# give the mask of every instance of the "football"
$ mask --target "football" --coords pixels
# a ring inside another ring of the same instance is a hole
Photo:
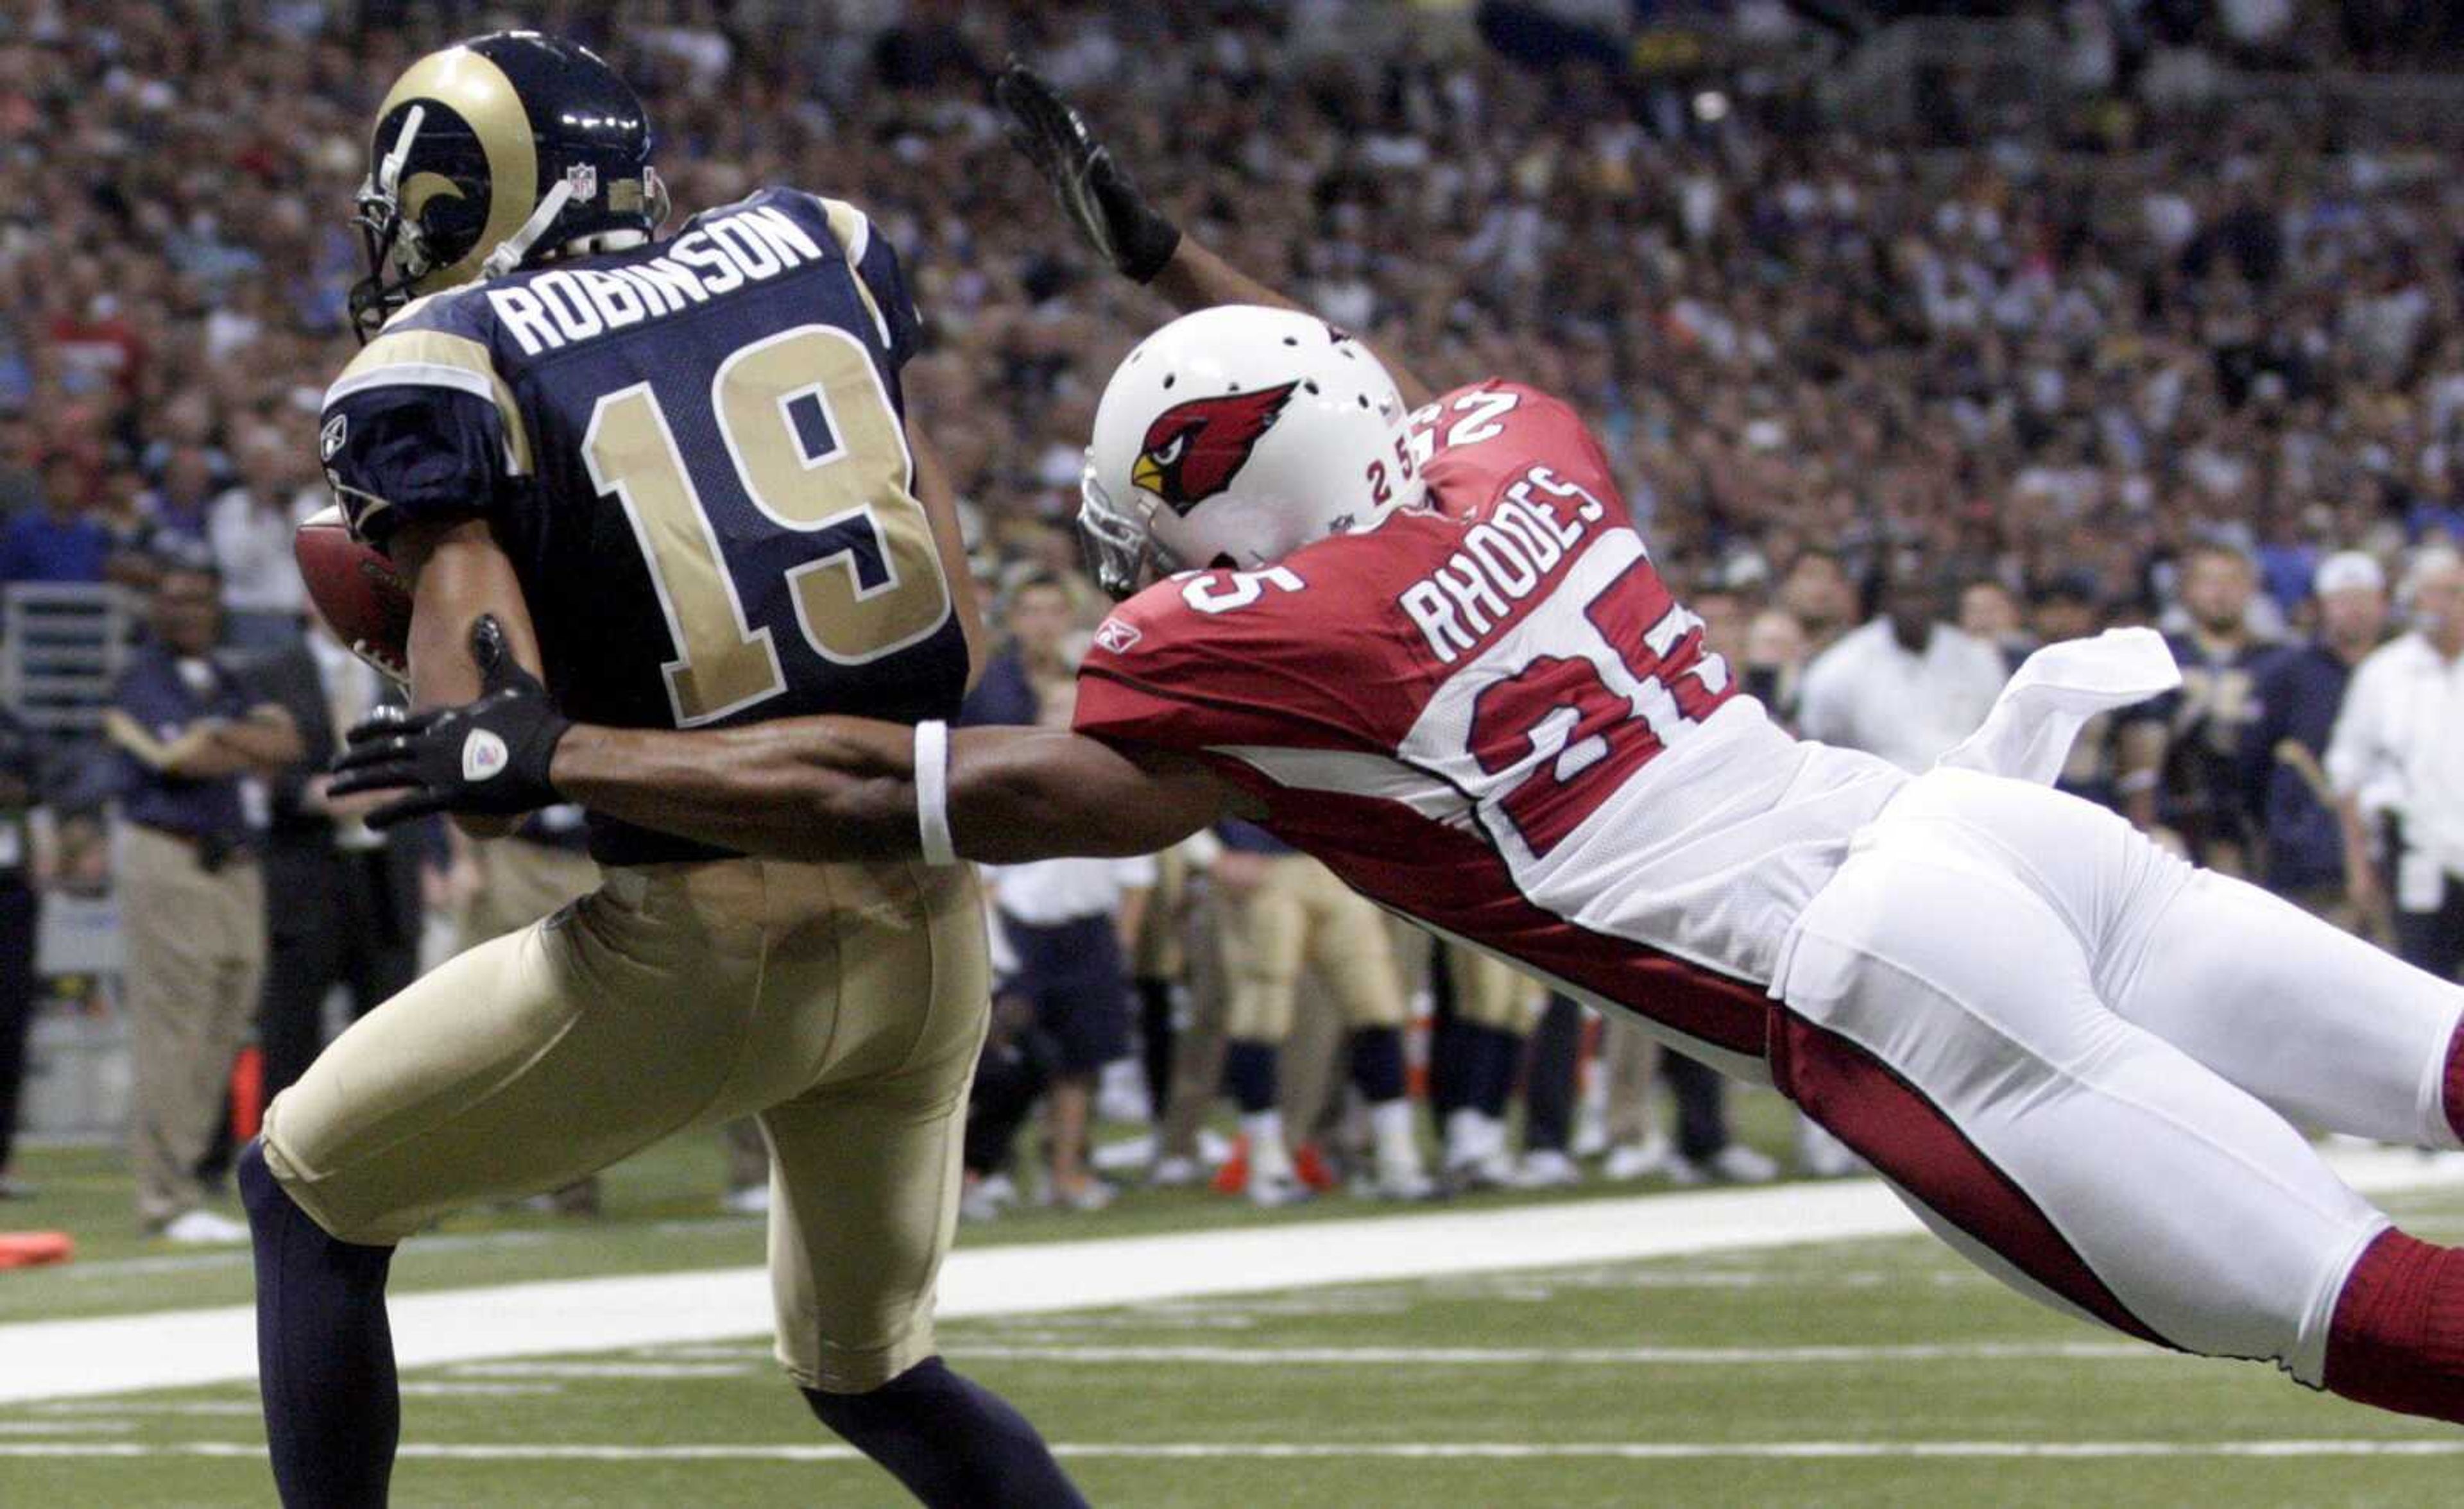
[[[407,680],[407,642],[413,604],[407,580],[383,554],[352,536],[338,507],[330,507],[304,520],[295,533],[294,557],[317,614],[326,626],[364,660],[399,682]]]

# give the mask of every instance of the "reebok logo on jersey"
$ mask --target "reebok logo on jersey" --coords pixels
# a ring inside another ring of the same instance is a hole
[[[466,736],[461,758],[462,776],[468,782],[482,782],[502,773],[509,763],[509,753],[502,737],[486,729],[474,729]]]
[[[1233,393],[1188,401],[1164,411],[1149,426],[1132,475],[1133,485],[1154,494],[1183,516],[1197,504],[1224,491],[1249,459],[1258,443],[1283,412],[1298,383],[1290,383],[1250,393]]]
[[[1120,619],[1106,619],[1093,635],[1095,645],[1110,653],[1118,654],[1126,653],[1139,642],[1142,636],[1137,628]]]
[[[320,432],[320,461],[330,461],[343,448],[347,435],[347,417],[338,414],[325,423]]]

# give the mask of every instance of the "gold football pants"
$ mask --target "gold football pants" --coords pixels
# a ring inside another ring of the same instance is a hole
[[[987,1018],[986,946],[972,870],[908,863],[824,865],[739,860],[609,870],[605,886],[570,909],[462,953],[352,1026],[265,1115],[267,1162],[294,1199],[332,1236],[358,1243],[395,1243],[455,1208],[560,1188],[676,1132],[757,1112],[774,1152],[770,1252],[781,1362],[801,1386],[844,1393],[875,1389],[931,1354],[934,1282],[954,1231],[966,1094]]]
[[[1403,1025],[1407,1012],[1382,912],[1316,860],[1294,854],[1270,858],[1257,886],[1223,903],[1221,949],[1228,982],[1227,1035],[1236,1040],[1280,1043],[1291,1032],[1300,977],[1305,963],[1331,994],[1347,1028]]]

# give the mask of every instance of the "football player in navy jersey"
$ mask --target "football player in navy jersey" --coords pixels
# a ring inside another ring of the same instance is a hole
[[[635,94],[591,53],[534,33],[479,36],[415,62],[380,106],[359,207],[371,270],[351,302],[365,346],[327,392],[320,459],[354,531],[390,555],[415,585],[407,676],[418,704],[462,702],[482,686],[466,645],[483,615],[500,625],[492,650],[538,673],[575,711],[621,727],[706,729],[838,710],[914,722],[957,713],[979,632],[948,491],[904,412],[899,375],[919,336],[894,252],[853,206],[778,186],[694,217],[669,239],[650,131]],[[780,864],[591,816],[603,887],[558,916],[465,952],[355,1025],[271,1106],[242,1170],[257,1252],[260,1366],[274,1470],[286,1504],[383,1503],[400,1418],[383,1289],[393,1244],[454,1208],[557,1189],[678,1131],[758,1113],[774,1154],[770,1247],[781,1360],[818,1415],[933,1504],[1076,1503],[1079,1498],[1024,1419],[936,1359],[931,1320],[936,1272],[955,1227],[966,1093],[989,1009],[981,912],[970,872],[912,863]]]

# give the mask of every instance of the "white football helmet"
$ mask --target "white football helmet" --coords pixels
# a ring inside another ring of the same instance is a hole
[[[1365,526],[1392,510],[1419,502],[1425,490],[1405,439],[1407,409],[1394,379],[1369,350],[1342,331],[1307,314],[1260,306],[1219,306],[1184,316],[1153,334],[1130,353],[1111,378],[1099,405],[1082,481],[1081,535],[1101,586],[1115,598],[1127,597],[1158,574],[1227,561],[1236,569],[1261,569],[1314,539]]]

